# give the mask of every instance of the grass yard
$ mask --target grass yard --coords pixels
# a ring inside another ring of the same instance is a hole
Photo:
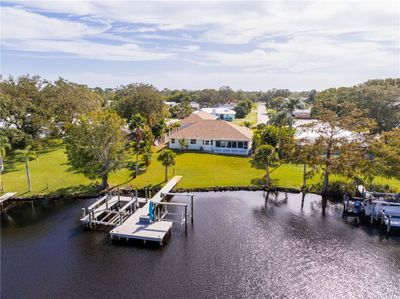
[[[251,126],[255,126],[257,123],[257,105],[255,104],[254,103],[250,112],[245,118],[239,119],[237,118],[232,122],[238,125],[244,126],[244,122],[246,121],[251,123]]]
[[[2,179],[6,192],[17,192],[23,196],[28,196],[41,194],[46,195],[56,195],[61,193],[76,194],[90,194],[95,192],[94,185],[97,181],[92,181],[77,173],[70,171],[64,147],[58,140],[48,150],[38,152],[39,156],[37,160],[30,162],[30,168],[33,192],[27,192],[27,182],[24,163],[20,161],[7,162]],[[184,175],[178,186],[182,188],[222,186],[244,186],[256,184],[264,177],[264,170],[252,168],[248,157],[241,157],[217,155],[202,153],[185,152],[177,154],[176,166],[169,171],[169,176],[178,175]],[[164,168],[157,160],[158,152],[153,155],[153,161],[147,171],[133,180],[132,175],[133,164],[130,160],[130,166],[110,175],[110,185],[129,185],[139,188],[157,186],[164,183]],[[276,180],[279,186],[298,188],[302,183],[302,166],[288,164],[280,167],[271,173],[272,178]],[[377,178],[375,182],[389,184],[400,190],[400,181]],[[320,178],[316,177],[309,183],[316,183]]]

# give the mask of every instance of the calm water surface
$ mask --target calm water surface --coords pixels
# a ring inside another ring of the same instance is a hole
[[[321,197],[307,194],[303,209],[301,205],[301,195],[289,195],[287,201],[282,200],[284,195],[265,204],[262,192],[225,192],[221,193],[197,193],[195,197],[195,213],[194,226],[190,227],[186,237],[182,226],[174,226],[172,236],[163,248],[153,248],[112,244],[107,233],[83,231],[78,220],[81,208],[89,205],[93,201],[77,201],[35,204],[34,212],[30,206],[14,208],[2,218],[1,241],[1,298],[118,298],[122,297],[139,298],[149,297],[198,298],[245,298],[400,298],[400,237],[380,235],[377,229],[353,226],[350,220],[343,220],[340,215],[341,206],[329,204],[325,218],[321,214]]]

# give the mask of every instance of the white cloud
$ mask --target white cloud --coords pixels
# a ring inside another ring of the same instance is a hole
[[[357,1],[353,2],[345,1],[238,2],[210,1],[195,2],[147,1],[55,1],[12,1],[14,7],[2,7],[2,45],[9,50],[62,54],[79,58],[118,61],[139,61],[166,60],[168,64],[161,64],[153,70],[152,76],[146,75],[146,68],[141,69],[143,78],[156,81],[162,84],[169,82],[187,84],[181,87],[202,83],[224,85],[224,78],[232,84],[262,85],[265,80],[279,85],[278,78],[287,84],[315,82],[323,86],[322,80],[334,80],[331,82],[352,82],[356,79],[399,75],[400,5],[397,1]],[[176,63],[185,64],[185,71],[172,73],[168,68]]]
[[[111,60],[118,61],[135,61],[158,60],[173,56],[166,52],[158,52],[154,50],[142,48],[128,39],[105,33],[111,26],[91,26],[81,23],[47,17],[42,15],[25,11],[20,9],[6,7],[2,9],[2,23],[6,25],[2,29],[2,44],[8,49],[24,51],[41,52],[51,52],[67,54],[89,59]],[[108,44],[84,40],[89,37],[102,37],[110,40],[122,42],[118,44]]]

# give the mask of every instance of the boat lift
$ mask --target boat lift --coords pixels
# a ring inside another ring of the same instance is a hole
[[[103,196],[93,204],[86,208],[82,208],[82,216],[80,220],[84,226],[92,229],[97,227],[97,225],[100,225],[108,227],[114,227],[120,225],[132,214],[139,208],[141,204],[145,204],[147,202],[147,198],[141,198],[137,197],[137,191],[129,197],[125,196],[120,196],[119,191],[117,196],[112,196],[108,194]]]
[[[183,225],[185,223],[185,231],[187,231],[188,222],[188,218],[190,218],[192,224],[193,222],[193,208],[194,210],[193,204],[194,194],[190,193],[166,193],[160,195],[165,200],[155,203],[154,202],[155,212],[155,221],[169,221]],[[190,206],[186,203],[167,202],[166,199],[169,197],[174,197],[176,196],[190,197]],[[178,207],[182,209],[182,213],[175,213],[168,211],[168,207]],[[172,218],[168,218],[168,216],[180,216],[180,219]],[[188,212],[190,207],[190,213]]]

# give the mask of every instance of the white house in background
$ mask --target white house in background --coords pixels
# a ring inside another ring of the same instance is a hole
[[[196,110],[200,110],[200,104],[196,102],[192,102],[194,101],[190,102],[190,105],[192,109]]]
[[[236,111],[235,111],[228,108],[221,107],[217,108],[203,108],[200,110],[216,116],[219,120],[220,119],[228,121],[232,121],[235,119]]]
[[[181,149],[180,140],[185,139],[186,145],[186,149],[193,150],[197,150],[214,153],[240,155],[249,155],[251,148],[253,133],[250,129],[227,122],[223,120],[203,120],[205,119],[193,122],[192,123],[174,133],[168,136],[169,148],[174,149]]]
[[[294,110],[293,114],[294,118],[299,119],[311,119],[311,110],[309,109],[296,109],[298,110]]]
[[[165,104],[170,108],[177,106],[179,104],[177,102],[169,101],[164,101],[164,105]]]

